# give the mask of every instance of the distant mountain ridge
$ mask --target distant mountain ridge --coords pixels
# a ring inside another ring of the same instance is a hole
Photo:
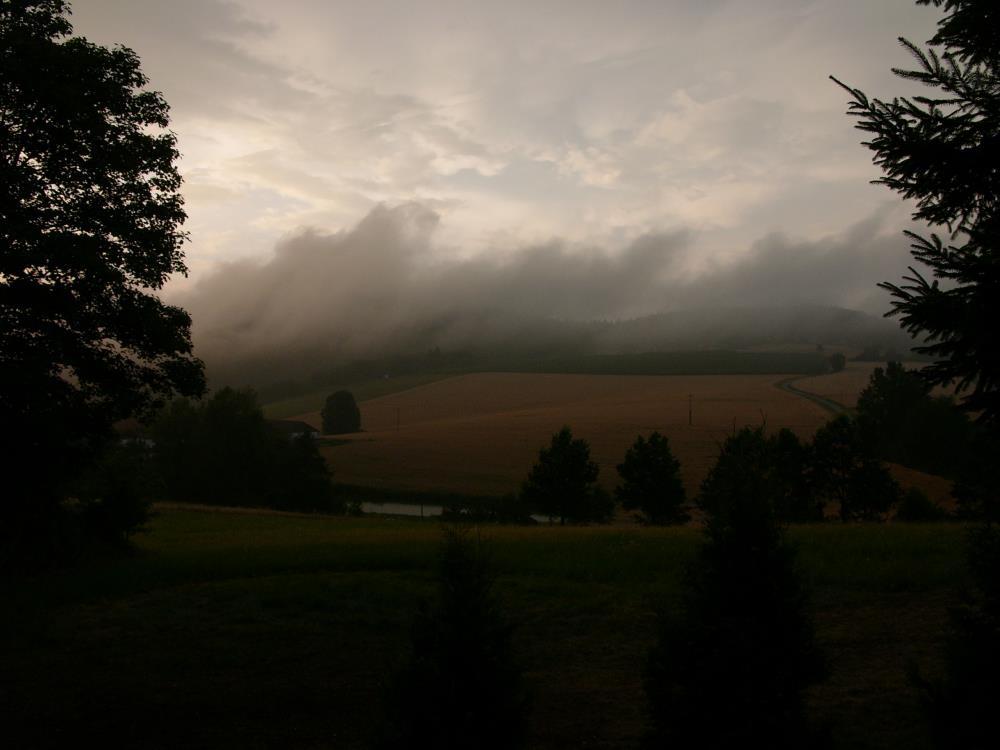
[[[893,321],[842,307],[814,306],[708,308],[676,310],[627,320],[607,321],[558,320],[483,309],[429,321],[415,321],[372,347],[368,354],[348,358],[340,355],[327,342],[303,343],[294,349],[269,351],[265,356],[207,361],[212,384],[250,385],[273,393],[406,373],[480,371],[489,369],[539,371],[549,366],[563,370],[570,361],[576,369],[586,360],[602,368],[608,363],[602,357],[674,352],[724,351],[820,352],[826,349],[893,351],[905,354],[914,343]]]
[[[669,312],[623,321],[600,324],[595,332],[594,345],[599,353],[618,353],[708,348],[746,348],[820,345],[858,349],[875,346],[886,350],[907,351],[912,345],[911,339],[895,321],[846,308],[819,305],[811,306],[708,308],[694,308]]]

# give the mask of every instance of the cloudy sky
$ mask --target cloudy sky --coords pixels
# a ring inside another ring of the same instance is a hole
[[[75,0],[75,31],[103,44],[122,43],[138,52],[147,76],[172,106],[172,128],[178,135],[191,238],[187,251],[191,275],[166,290],[194,313],[196,341],[232,340],[236,329],[257,335],[249,321],[273,314],[259,330],[284,329],[299,317],[363,327],[349,312],[360,302],[399,306],[392,319],[412,318],[417,300],[430,301],[441,316],[440,296],[457,294],[501,306],[530,282],[531,294],[512,304],[543,315],[628,317],[699,302],[700,289],[735,290],[721,302],[753,304],[812,301],[884,313],[889,302],[875,282],[899,277],[909,260],[902,236],[910,208],[887,189],[867,183],[880,175],[845,112],[847,94],[828,79],[830,73],[880,98],[912,91],[889,71],[911,61],[895,39],[928,40],[941,12],[903,0],[464,0],[170,0]],[[741,278],[757,285],[741,296]],[[330,302],[332,278],[339,301]]]
[[[172,127],[179,137],[192,241],[187,251],[195,278],[223,259],[269,256],[277,240],[307,226],[333,232],[354,225],[377,204],[417,201],[440,215],[434,250],[445,253],[495,252],[556,238],[616,249],[649,232],[683,230],[695,232],[701,258],[744,252],[755,240],[774,231],[809,241],[831,236],[895,200],[887,190],[866,185],[877,173],[844,112],[846,95],[826,78],[832,73],[870,92],[890,96],[902,90],[888,67],[909,62],[895,37],[929,38],[939,12],[904,0],[824,0],[474,1],[294,0],[75,0],[73,20],[77,32],[103,44],[120,42],[137,50],[153,87],[162,91],[172,108]]]

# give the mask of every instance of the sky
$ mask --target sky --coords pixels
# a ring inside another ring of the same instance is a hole
[[[886,188],[868,183],[880,175],[846,111],[848,97],[829,74],[882,99],[914,90],[889,71],[911,61],[896,37],[923,42],[931,36],[940,11],[905,0],[663,0],[497,2],[338,0],[75,0],[72,19],[76,32],[102,44],[121,43],[137,51],[151,87],[164,93],[178,139],[187,211],[189,278],[172,280],[165,293],[202,312],[195,331],[236,326],[248,303],[226,280],[267,289],[279,299],[323,295],[286,282],[298,251],[303,275],[353,278],[340,292],[348,296],[394,263],[404,263],[408,279],[504,271],[509,277],[557,256],[549,278],[563,300],[587,269],[604,276],[610,266],[627,267],[635,292],[623,305],[542,304],[540,312],[555,315],[638,315],[692,302],[686,290],[719,273],[760,279],[752,298],[785,301],[785,290],[814,284],[818,301],[882,313],[888,298],[874,283],[905,273],[908,206]],[[401,247],[364,246],[353,253],[341,250],[374,221],[393,225],[384,229]],[[778,258],[800,267],[802,275],[767,283]],[[843,268],[835,269],[834,248],[847,248]],[[350,256],[352,272],[338,273],[340,256]],[[311,275],[309,254],[327,257]],[[488,283],[493,296],[503,298],[502,284]],[[415,295],[435,296],[425,285]]]

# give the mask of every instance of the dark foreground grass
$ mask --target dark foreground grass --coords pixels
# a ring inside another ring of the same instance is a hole
[[[365,748],[379,720],[384,686],[406,655],[410,622],[421,598],[433,595],[432,561],[441,539],[438,523],[374,518],[352,519],[295,517],[170,510],[162,513],[130,559],[91,563],[79,569],[4,582],[0,711],[8,747],[66,746],[90,737],[113,747]],[[681,573],[700,541],[694,529],[484,527],[477,532],[499,572],[498,591],[516,624],[515,648],[533,693],[532,748],[635,747],[645,725],[640,669],[655,635],[656,611],[676,606]],[[830,726],[837,748],[927,747],[916,696],[906,681],[907,662],[915,661],[932,674],[937,667],[947,607],[962,576],[961,527],[953,525],[824,526],[792,528],[804,576],[811,583],[817,630],[833,665],[831,679],[809,695],[812,717]]]

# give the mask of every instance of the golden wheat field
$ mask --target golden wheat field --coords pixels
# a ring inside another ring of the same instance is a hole
[[[869,362],[848,362],[841,372],[805,377],[796,380],[796,387],[832,400],[847,407],[852,408],[856,406],[858,396],[868,384],[873,370],[877,367],[885,367],[885,363]],[[911,363],[905,363],[909,369],[917,366]]]
[[[571,426],[574,436],[586,439],[601,470],[601,482],[610,490],[617,479],[615,468],[636,436],[657,430],[668,437],[681,465],[687,490],[693,494],[717,455],[719,443],[736,428],[764,423],[770,431],[787,426],[806,439],[831,416],[816,404],[774,387],[787,376],[769,375],[735,376],[628,376],[485,373],[459,376],[360,403],[364,432],[345,437],[347,443],[322,449],[338,482],[386,488],[496,495],[516,491],[541,449],[562,425]],[[298,417],[319,426],[318,411]]]
[[[801,389],[825,397],[850,408],[856,407],[858,397],[868,384],[873,371],[877,368],[885,368],[887,364],[880,362],[848,362],[844,370],[835,373],[797,378],[795,385]],[[935,396],[955,396],[954,388],[937,386],[930,392]],[[922,362],[903,362],[904,368],[915,370],[927,365]]]

